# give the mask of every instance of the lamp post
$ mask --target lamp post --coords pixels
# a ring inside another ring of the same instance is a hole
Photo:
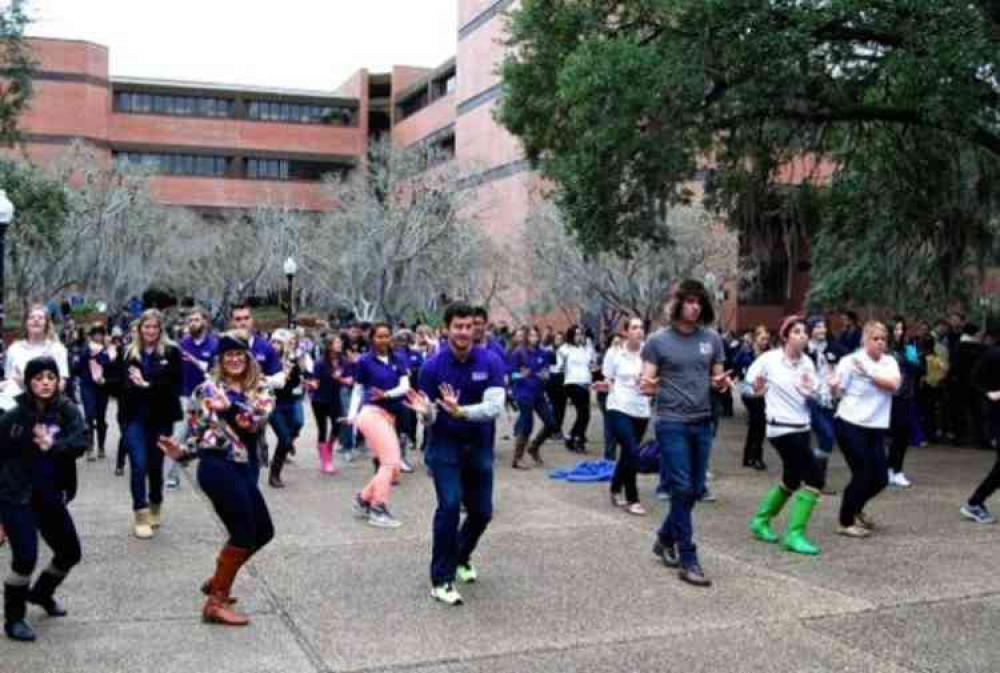
[[[2,329],[5,322],[5,306],[4,302],[5,296],[5,269],[4,265],[5,257],[5,238],[8,227],[13,220],[15,212],[15,209],[8,197],[5,190],[0,189],[0,334],[2,334]]]
[[[287,279],[288,285],[287,320],[288,327],[291,328],[293,321],[293,294],[294,278],[297,272],[297,264],[292,257],[288,257],[283,264],[283,270]]]

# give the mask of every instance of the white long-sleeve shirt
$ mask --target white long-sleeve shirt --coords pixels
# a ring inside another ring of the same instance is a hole
[[[594,360],[594,352],[586,346],[576,346],[565,344],[559,350],[558,355],[563,364],[565,373],[564,380],[564,385],[580,385],[589,386],[592,382],[592,376],[591,367]]]

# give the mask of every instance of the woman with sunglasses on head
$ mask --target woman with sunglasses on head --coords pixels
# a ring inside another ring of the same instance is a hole
[[[785,534],[780,540],[782,548],[799,554],[816,555],[821,550],[806,537],[805,532],[824,485],[825,472],[811,449],[810,401],[817,391],[817,372],[812,360],[805,353],[809,338],[806,320],[800,316],[790,316],[784,320],[779,331],[782,347],[762,353],[747,370],[746,377],[753,394],[763,400],[766,419],[766,436],[781,457],[783,470],[781,482],[767,493],[750,522],[750,532],[759,540],[770,543],[778,542],[780,537],[771,530],[771,520],[778,515],[789,499],[795,495]]]
[[[258,485],[260,467],[257,447],[274,405],[274,398],[250,349],[248,333],[238,330],[221,335],[219,342],[218,361],[206,380],[193,391],[188,439],[183,447],[170,437],[160,438],[159,448],[180,464],[199,457],[197,476],[199,484],[226,528],[229,538],[218,556],[215,574],[200,587],[208,597],[202,612],[205,622],[237,626],[248,624],[248,617],[233,611],[231,589],[238,572],[249,559],[273,538],[274,528],[269,511]]]
[[[35,634],[25,619],[27,601],[39,605],[52,617],[66,616],[66,611],[53,597],[55,590],[81,558],[80,540],[67,506],[76,491],[75,462],[88,447],[86,426],[78,409],[61,391],[61,375],[58,363],[52,357],[45,356],[28,361],[20,371],[25,392],[18,397],[16,407],[0,417],[0,518],[9,536],[11,551],[11,572],[4,581],[4,626],[7,637],[20,641],[34,641]],[[53,559],[31,587],[31,578],[38,562],[38,534],[53,551]]]
[[[897,361],[887,354],[888,331],[882,322],[871,321],[864,325],[861,348],[840,360],[831,387],[841,399],[836,415],[835,426],[837,441],[843,452],[851,473],[851,479],[843,494],[839,519],[838,534],[858,538],[868,537],[875,528],[872,519],[863,512],[866,504],[886,487],[888,480],[888,469],[884,438],[890,426],[892,399],[901,382],[901,375]]]

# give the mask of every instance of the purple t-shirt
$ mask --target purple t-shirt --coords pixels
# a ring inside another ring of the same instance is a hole
[[[383,391],[388,391],[398,386],[402,377],[408,376],[408,362],[397,353],[391,352],[388,356],[388,362],[384,362],[378,358],[372,350],[362,356],[356,365],[354,377],[356,383],[361,384],[364,388],[363,404],[372,404],[382,407],[394,415],[398,415],[403,411],[404,407],[402,399],[372,401],[371,396],[372,389],[379,389]]]
[[[183,338],[180,343],[181,351],[211,368],[216,357],[219,341],[215,334],[209,333],[197,344],[190,335]],[[182,358],[182,396],[190,397],[195,388],[205,380],[205,376],[201,368],[190,362],[186,358]]]
[[[250,349],[262,372],[266,376],[272,376],[282,371],[282,365],[276,352],[269,342],[254,335]]]
[[[543,391],[545,385],[542,376],[547,375],[550,362],[550,358],[546,352],[539,348],[532,349],[520,348],[513,351],[510,356],[509,361],[513,385],[514,398],[520,403],[533,401],[537,395]],[[530,376],[521,376],[521,368],[526,368],[530,370]]]

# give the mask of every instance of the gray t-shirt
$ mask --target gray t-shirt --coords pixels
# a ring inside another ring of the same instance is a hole
[[[672,328],[660,329],[648,339],[641,353],[642,361],[656,365],[659,388],[655,398],[654,419],[673,422],[690,423],[708,420],[712,416],[711,393],[711,375],[712,365],[724,363],[724,351],[722,342],[717,332],[709,328],[698,327],[690,334],[685,334]]]

